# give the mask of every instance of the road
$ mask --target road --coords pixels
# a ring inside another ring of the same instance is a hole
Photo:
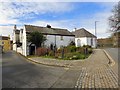
[[[56,82],[56,81],[60,79],[62,75],[64,75],[65,72],[66,74],[66,77],[71,75],[67,75],[70,74],[74,75],[75,76],[71,79],[64,81],[69,84],[65,85],[65,87],[74,87],[75,82],[77,78],[75,74],[78,72],[74,73],[76,71],[73,71],[67,72],[67,69],[62,67],[55,67],[35,64],[27,61],[28,60],[23,57],[19,55],[14,52],[10,51],[12,52],[8,52],[4,54],[3,55],[2,70],[2,74],[3,88],[17,88],[15,87],[20,88],[49,88],[53,86]]]
[[[109,48],[105,49],[108,53],[115,61],[116,62],[118,63],[119,51],[120,53],[119,49],[120,51],[120,49],[116,48]]]
[[[76,61],[71,65],[74,66],[70,68],[58,67],[49,66],[38,64],[33,63],[29,61],[25,58],[20,55],[15,53],[16,52],[11,51],[4,54],[3,55],[3,60],[2,65],[3,63],[2,70],[2,84],[3,88],[117,88],[118,86],[118,77],[112,69],[108,65],[108,58],[107,58],[102,50],[95,50],[95,53],[87,60],[82,62],[80,61]],[[102,55],[102,59],[101,57]]]

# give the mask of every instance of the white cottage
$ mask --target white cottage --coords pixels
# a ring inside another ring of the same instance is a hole
[[[83,28],[76,30],[73,32],[72,32],[75,36],[75,43],[76,47],[82,46],[85,45],[89,45],[93,47],[94,49],[96,47],[97,43],[97,37],[89,32]]]
[[[44,46],[47,47],[56,46],[58,48],[62,46],[66,46],[70,44],[70,42],[75,40],[75,35],[68,31],[67,29],[53,28],[49,25],[48,25],[45,27],[36,26],[30,25],[24,25],[24,28],[20,30],[17,29],[16,26],[14,27],[13,34],[13,50],[14,50],[26,56],[32,54],[29,52],[34,49],[35,51],[35,45],[29,42],[27,42],[27,37],[31,32],[36,31],[40,32],[41,33],[45,36],[47,40],[45,41]]]

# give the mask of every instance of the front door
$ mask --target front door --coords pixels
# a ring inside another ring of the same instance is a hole
[[[78,47],[81,46],[81,40],[79,38],[77,41],[77,45]]]
[[[30,55],[35,55],[35,46],[32,46],[31,44],[30,48],[30,52],[29,50]]]

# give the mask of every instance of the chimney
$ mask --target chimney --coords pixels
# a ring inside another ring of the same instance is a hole
[[[51,28],[51,26],[47,24],[46,28],[47,26],[47,28]]]
[[[74,28],[76,32],[77,29],[78,28]]]
[[[14,30],[18,29],[17,28],[16,24],[15,26],[14,24]]]

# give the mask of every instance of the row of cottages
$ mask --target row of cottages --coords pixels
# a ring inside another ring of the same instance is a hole
[[[74,41],[75,35],[74,35],[66,29],[54,28],[53,28],[49,25],[48,25],[45,27],[36,26],[28,25],[24,25],[24,28],[20,30],[17,29],[15,25],[14,29],[13,44],[13,50],[14,50],[26,56],[29,55],[34,54],[32,53],[35,49],[35,45],[29,42],[27,42],[27,38],[30,33],[36,31],[40,32],[41,33],[45,36],[47,40],[44,42],[44,46],[47,47],[52,47],[54,48],[56,46],[58,48],[62,46],[68,46],[72,40],[73,41]]]
[[[19,30],[17,28],[15,24],[13,32],[13,50],[14,50],[26,56],[28,55],[32,55],[34,53],[31,53],[37,49],[34,48],[36,48],[34,44],[30,42],[27,42],[27,38],[31,32],[37,31],[41,33],[45,36],[47,40],[44,42],[44,46],[47,47],[51,48],[56,46],[58,48],[62,46],[68,46],[72,41],[75,42],[76,46],[79,47],[77,46],[89,45],[93,47],[96,47],[96,36],[95,36],[84,29],[75,30],[74,32],[71,32],[66,29],[57,28],[53,28],[49,25],[48,25],[45,27],[36,26],[30,25],[24,25],[24,28]]]

